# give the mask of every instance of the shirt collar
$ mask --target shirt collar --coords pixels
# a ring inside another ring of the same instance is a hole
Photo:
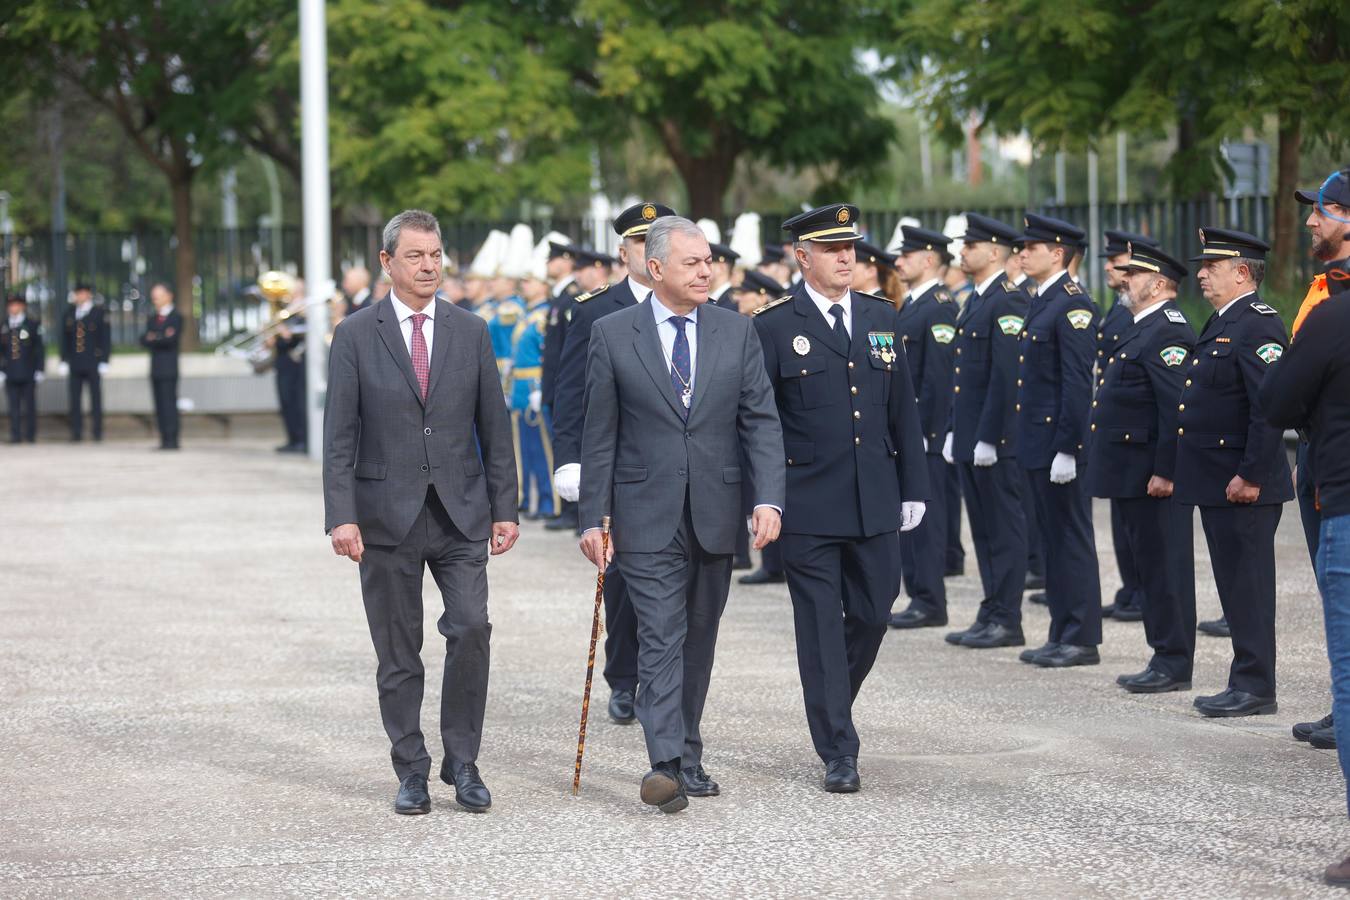
[[[651,298],[653,302],[650,304],[655,320],[658,325],[678,315],[663,304],[660,299],[655,293],[651,293]],[[695,307],[691,312],[685,315],[690,323],[697,323],[698,307]]]
[[[414,316],[417,312],[398,299],[394,290],[391,288],[388,296],[395,312],[397,319],[400,324]],[[424,308],[422,312],[430,318],[433,315]],[[428,306],[434,314],[434,299]]]
[[[18,328],[23,324],[24,318],[22,315],[17,317],[8,317],[8,321],[11,328]]]
[[[557,281],[553,288],[554,295],[560,294],[567,286],[575,281],[575,276],[570,273]]]
[[[1000,270],[976,286],[975,291],[978,296],[983,296],[993,283],[1005,274],[1004,270]]]
[[[631,275],[626,278],[630,290],[638,303],[645,301],[652,291],[652,289],[641,284],[634,280]]]
[[[940,283],[940,278],[932,278],[913,288],[909,291],[907,296],[912,300],[916,300],[925,294],[933,287]]]
[[[1023,272],[1013,279],[1014,285],[1019,287],[1027,280],[1028,276]]]
[[[803,279],[802,284],[808,296],[818,308],[827,323],[833,326],[834,318],[827,312],[835,303],[817,291],[807,282]],[[846,290],[843,297],[838,304],[843,310],[845,319],[851,318],[851,291]]]
[[[1046,290],[1057,282],[1063,277],[1067,275],[1067,269],[1059,269],[1038,286],[1037,292],[1042,295],[1045,294]]]
[[[1254,291],[1249,291],[1235,298],[1217,310],[1216,315],[1221,316],[1241,300],[1247,297],[1253,296],[1256,292]]]
[[[1152,314],[1164,307],[1168,301],[1164,301],[1153,305],[1133,316],[1133,322],[1137,324]]]

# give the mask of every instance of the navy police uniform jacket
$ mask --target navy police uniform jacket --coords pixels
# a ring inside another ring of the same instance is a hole
[[[574,298],[582,292],[574,280],[569,280],[561,289],[554,292],[550,299],[549,315],[545,334],[544,351],[541,363],[542,372],[540,388],[543,405],[553,407],[554,401],[558,368],[566,332],[567,320]]]
[[[971,464],[976,442],[988,443],[996,448],[1000,458],[1011,456],[1015,447],[1014,439],[1020,342],[1028,307],[1027,294],[1004,275],[999,275],[983,295],[973,293],[957,320],[951,414],[948,428],[953,434],[953,458]]]
[[[1257,395],[1269,364],[1280,358],[1287,344],[1286,331],[1278,313],[1252,293],[1235,301],[1222,316],[1213,314],[1202,331],[1184,381],[1179,407],[1175,496],[1180,502],[1200,506],[1230,507],[1225,491],[1234,474],[1261,487],[1257,505],[1284,503],[1293,498],[1290,472],[1281,429],[1267,422]]]
[[[148,317],[145,331],[140,340],[141,344],[150,351],[150,375],[152,379],[164,379],[177,378],[179,374],[179,349],[181,340],[182,318],[177,310],[171,308],[166,316],[160,316],[155,312]]]
[[[902,501],[925,501],[931,496],[912,380],[903,356],[898,315],[889,301],[854,291],[851,296],[851,341],[847,352],[837,345],[832,329],[799,282],[790,294],[756,311],[754,322],[764,347],[765,363],[774,389],[783,432],[787,469],[787,503],[782,526],[785,533],[849,537],[870,537],[899,530]]]
[[[950,414],[952,390],[954,340],[956,335],[956,306],[949,291],[939,282],[919,296],[908,298],[898,313],[898,333],[917,396],[920,425],[928,444],[928,453],[941,453]]]
[[[554,430],[553,457],[555,467],[581,461],[581,440],[583,431],[587,357],[592,324],[604,315],[635,305],[637,301],[626,278],[616,284],[604,286],[593,292],[580,295],[573,301],[566,315],[565,336],[561,350],[553,401]]]
[[[1087,434],[1096,346],[1095,305],[1084,291],[1064,272],[1040,289],[1030,304],[1023,331],[1018,381],[1016,451],[1020,465],[1031,470],[1049,468],[1055,455],[1060,452],[1076,456],[1083,450]]]
[[[64,317],[61,350],[61,359],[69,364],[72,371],[83,373],[96,371],[98,364],[109,362],[111,350],[111,334],[105,308],[95,303],[82,319],[77,319],[74,307],[67,309]]]
[[[1097,331],[1097,354],[1099,365],[1104,366],[1106,357],[1111,355],[1125,333],[1133,324],[1133,315],[1124,302],[1117,298],[1113,305],[1107,310]]]
[[[0,313],[0,371],[4,371],[7,381],[16,385],[29,383],[34,380],[34,374],[45,371],[45,344],[39,323],[31,317],[26,317],[17,328],[10,328],[8,316]]]
[[[1175,480],[1178,406],[1195,341],[1195,333],[1173,301],[1168,301],[1139,322],[1120,329],[1110,356],[1103,360],[1099,389],[1092,404],[1087,485],[1092,496],[1107,498],[1141,498],[1147,496],[1147,484],[1154,475],[1170,480]]]

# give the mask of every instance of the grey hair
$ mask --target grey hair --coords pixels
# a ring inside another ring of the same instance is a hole
[[[392,256],[395,252],[403,229],[407,228],[418,231],[434,233],[440,239],[441,230],[437,219],[428,212],[416,209],[408,209],[394,216],[383,229],[382,242],[384,252]]]
[[[702,230],[691,220],[677,216],[665,216],[655,220],[650,226],[646,234],[645,251],[647,261],[655,259],[663,264],[667,263],[670,251],[671,237],[675,234],[690,236],[704,237]]]
[[[1256,286],[1260,286],[1265,276],[1266,264],[1266,260],[1242,257],[1234,260],[1235,265],[1241,265],[1247,267],[1253,282]]]

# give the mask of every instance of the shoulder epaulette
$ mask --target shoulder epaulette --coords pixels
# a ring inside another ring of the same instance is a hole
[[[1188,324],[1184,315],[1181,311],[1174,309],[1167,309],[1164,312],[1168,320],[1174,323],[1183,324]]]
[[[864,297],[884,303],[889,306],[893,306],[892,301],[881,295],[858,291],[853,291],[859,296]]]
[[[948,290],[940,289],[935,292],[934,296],[937,301],[943,303],[948,303],[952,302],[952,296]]]
[[[1272,307],[1261,302],[1252,302],[1250,305],[1253,310],[1263,315],[1278,315],[1278,311]]]
[[[1003,289],[1008,292],[1015,292],[1019,290],[1017,284],[1010,279],[1005,279],[1002,283]]]
[[[1069,280],[1064,286],[1064,292],[1072,296],[1081,295],[1083,292],[1081,288],[1075,283]]]
[[[612,286],[606,283],[596,290],[579,295],[574,298],[574,303],[582,303],[607,291]]]
[[[787,294],[760,307],[754,310],[752,314],[757,316],[765,312],[788,302],[794,296],[791,294]]]

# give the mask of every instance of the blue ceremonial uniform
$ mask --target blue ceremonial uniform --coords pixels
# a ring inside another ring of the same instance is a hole
[[[552,460],[551,443],[542,409],[536,410],[531,407],[530,398],[534,391],[541,391],[542,363],[550,306],[549,301],[544,300],[527,310],[515,327],[509,399],[517,445],[517,464],[520,488],[519,506],[522,511],[531,509],[531,487],[533,487],[535,515],[551,516],[556,508],[552,485]]]
[[[488,320],[488,330],[499,372],[504,376],[514,351],[513,347],[514,335],[517,325],[525,315],[525,308],[522,300],[514,294],[498,301],[494,306],[493,315]]]
[[[10,443],[36,442],[36,390],[37,374],[45,372],[45,343],[39,322],[27,315],[14,327],[7,316],[0,317],[0,373],[4,373],[10,426]]]

